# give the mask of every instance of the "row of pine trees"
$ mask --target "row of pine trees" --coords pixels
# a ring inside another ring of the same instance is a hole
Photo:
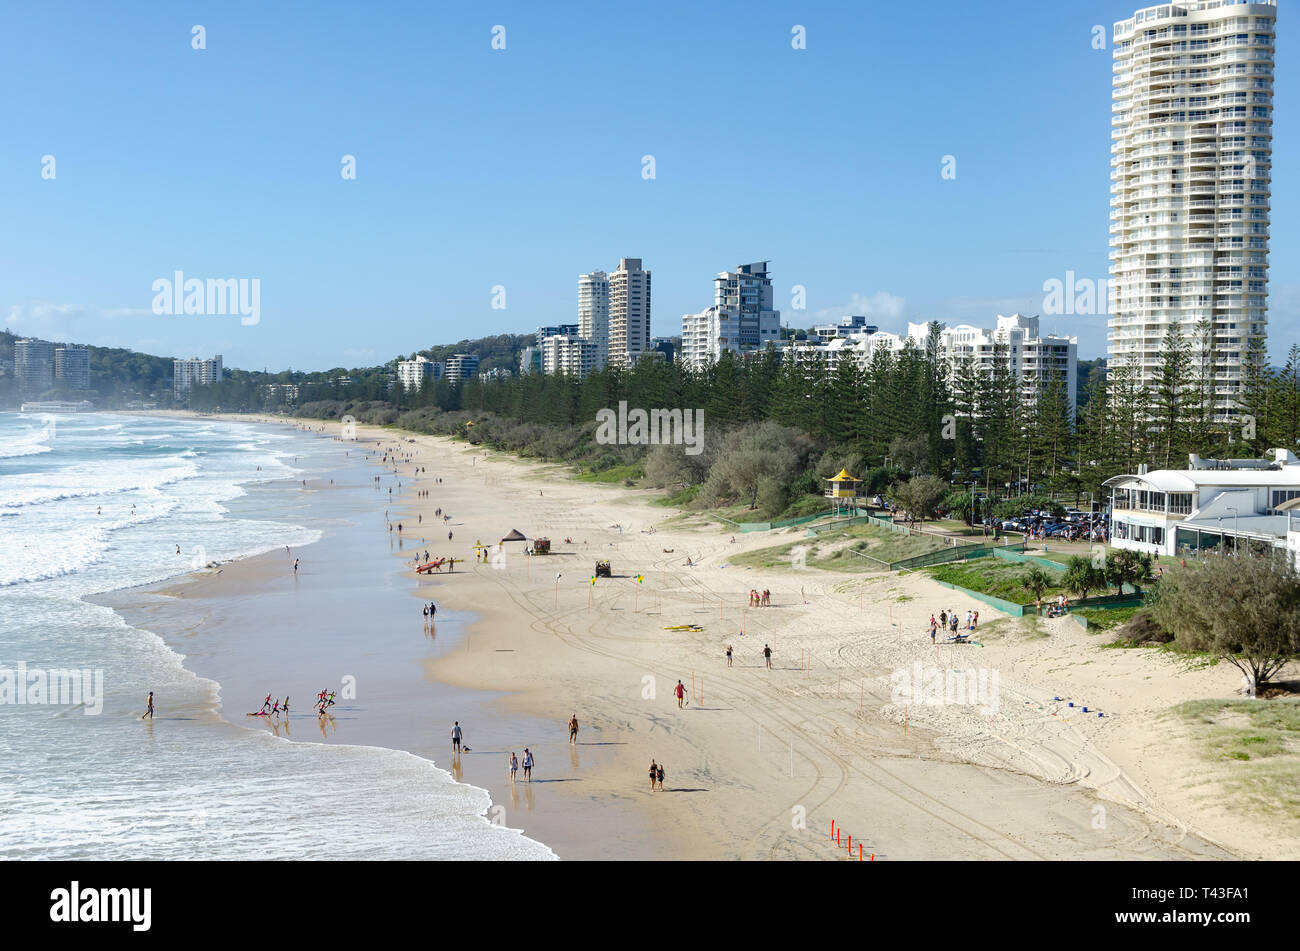
[[[1146,464],[1152,468],[1184,467],[1189,452],[1209,456],[1255,457],[1275,446],[1295,447],[1300,434],[1300,346],[1291,346],[1284,368],[1270,369],[1262,343],[1252,347],[1245,361],[1243,387],[1230,414],[1212,410],[1213,368],[1222,362],[1172,327],[1166,337],[1153,385],[1142,386],[1134,369],[1123,364],[1092,376],[1077,395],[1075,411],[1063,375],[1052,374],[1028,387],[1015,376],[1005,352],[995,353],[991,373],[967,362],[950,371],[940,353],[938,324],[932,324],[925,347],[910,342],[900,353],[878,348],[864,369],[851,360],[840,361],[831,372],[809,360],[783,360],[771,349],[744,359],[728,354],[701,371],[658,360],[643,360],[629,370],[605,369],[583,379],[534,373],[501,380],[472,380],[455,387],[440,383],[399,399],[403,408],[426,406],[494,413],[526,422],[567,427],[595,421],[597,410],[618,407],[702,409],[707,426],[719,429],[767,419],[802,431],[825,445],[860,454],[872,467],[886,463],[960,482],[977,481],[994,492],[1039,487],[1066,493],[1099,493],[1104,480]]]

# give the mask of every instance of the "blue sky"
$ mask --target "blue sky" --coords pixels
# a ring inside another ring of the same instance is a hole
[[[278,370],[374,364],[436,344],[576,319],[577,275],[638,256],[653,273],[653,334],[679,334],[681,315],[711,304],[713,274],[741,263],[769,259],[783,321],[800,327],[848,313],[867,313],[886,330],[927,319],[991,324],[996,312],[1041,312],[1045,280],[1107,277],[1111,51],[1092,48],[1092,27],[1131,14],[1136,3],[1026,3],[1004,6],[943,0],[930,3],[433,4],[429,3],[11,4],[0,16],[0,47],[8,88],[0,106],[0,326],[19,333],[175,355],[224,353],[227,365]],[[1300,337],[1295,90],[1287,0],[1279,11],[1269,345],[1275,356]],[[152,283],[179,270],[188,277],[259,279],[262,319],[251,327],[230,316],[155,316]],[[1105,353],[1105,317],[1043,317],[1044,330],[1078,335],[1083,358]],[[806,311],[791,310],[791,287],[807,287]],[[356,156],[356,180],[340,176],[343,155]],[[791,48],[793,26],[806,27],[806,49]],[[206,50],[192,49],[193,25],[205,27]],[[492,49],[493,26],[505,26],[505,50]],[[642,178],[642,156],[655,156],[655,179]],[[955,157],[956,179],[940,176],[945,155]],[[494,286],[506,288],[505,310],[492,309]],[[41,177],[44,155],[54,156],[55,178]]]

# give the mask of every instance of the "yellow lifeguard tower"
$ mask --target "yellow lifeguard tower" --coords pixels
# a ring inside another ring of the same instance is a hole
[[[841,515],[846,510],[854,513],[858,506],[858,499],[863,498],[863,486],[861,480],[850,475],[843,467],[837,475],[826,480],[831,484],[825,494],[833,503],[835,515]]]

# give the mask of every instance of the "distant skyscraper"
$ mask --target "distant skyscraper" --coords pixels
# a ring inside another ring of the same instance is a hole
[[[183,399],[193,385],[203,385],[219,382],[223,376],[222,357],[219,353],[212,359],[191,358],[174,360],[174,397],[178,400]]]
[[[50,342],[32,338],[17,340],[14,345],[15,377],[20,392],[26,394],[37,394],[51,388],[53,384],[54,370],[54,353],[53,346]]]
[[[542,372],[542,353],[539,346],[531,346],[522,348],[519,358],[519,369],[521,375]]]
[[[776,344],[780,339],[780,313],[773,308],[773,292],[765,261],[738,266],[735,272],[720,272],[715,279],[715,304],[698,314],[684,315],[682,335],[682,363],[689,368],[699,368],[717,360],[724,351],[742,354],[764,349],[769,342]]]
[[[405,393],[413,393],[422,388],[426,382],[435,382],[441,378],[445,368],[443,363],[430,360],[421,354],[417,354],[415,360],[408,360],[398,361],[397,368],[398,379],[402,384]]]
[[[551,336],[579,336],[579,324],[562,324],[560,325],[551,325],[539,326],[535,332],[536,338],[539,344],[545,338]]]
[[[476,355],[464,354],[454,354],[446,359],[444,377],[449,383],[455,384],[472,379],[479,371],[479,359]]]
[[[1153,385],[1167,329],[1178,324],[1188,342],[1196,340],[1201,326],[1212,327],[1214,404],[1219,413],[1231,412],[1241,394],[1243,362],[1250,340],[1265,337],[1269,231],[1276,0],[1248,3],[1219,0],[1176,0],[1138,11],[1134,17],[1114,24],[1111,267],[1113,286],[1107,347],[1112,367],[1127,361],[1148,385]]]
[[[596,345],[596,369],[604,367],[608,361],[610,332],[609,319],[609,304],[610,282],[605,271],[598,270],[580,276],[579,280],[578,335]]]
[[[60,382],[69,389],[90,389],[89,348],[67,345],[54,348],[54,376],[56,381]]]
[[[651,272],[642,268],[642,258],[622,258],[617,270],[609,275],[609,331],[608,364],[617,367],[631,367],[649,349],[651,306]]]
[[[540,346],[543,373],[573,375],[583,379],[594,368],[596,353],[596,345],[591,341],[575,335],[551,335],[542,340]]]

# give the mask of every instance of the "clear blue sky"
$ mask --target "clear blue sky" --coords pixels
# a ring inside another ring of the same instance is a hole
[[[310,369],[372,364],[439,343],[576,319],[576,276],[638,256],[653,273],[653,334],[679,334],[681,315],[711,304],[713,274],[747,261],[770,260],[783,321],[799,327],[847,313],[870,313],[885,330],[923,319],[991,324],[995,312],[1041,312],[1044,281],[1067,273],[1103,280],[1107,265],[1111,52],[1092,49],[1092,27],[1130,15],[1138,3],[1031,2],[1003,5],[948,1],[928,3],[675,3],[637,4],[229,3],[12,3],[0,16],[0,51],[7,87],[0,105],[0,325],[19,333],[175,355],[223,353],[229,366]],[[1290,2],[1281,0],[1276,95],[1270,341],[1275,356],[1300,336],[1297,216],[1297,127]],[[154,316],[152,282],[181,269],[187,277],[260,279],[261,323],[243,327],[236,317]],[[1077,334],[1083,358],[1105,353],[1105,317],[1044,317],[1044,330]],[[807,287],[807,310],[790,309],[793,284]],[[343,155],[356,156],[357,180],[340,177]],[[192,25],[206,27],[206,50],[191,49]],[[806,26],[807,49],[791,49],[793,25]],[[956,180],[940,177],[943,155],[956,157]],[[493,285],[506,287],[506,310],[491,308]],[[506,50],[492,50],[492,27],[505,26]],[[657,178],[643,180],[641,157],[654,155]],[[54,155],[56,178],[41,179],[42,156]]]

